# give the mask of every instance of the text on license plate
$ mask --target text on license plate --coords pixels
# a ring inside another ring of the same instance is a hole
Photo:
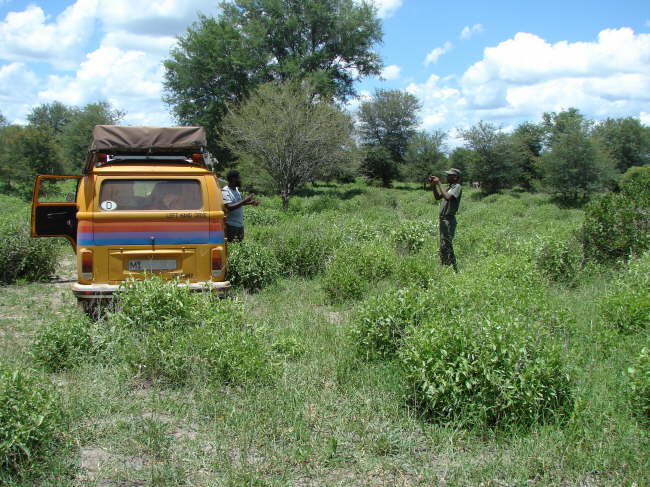
[[[176,269],[177,265],[177,261],[174,259],[133,259],[128,261],[128,271],[142,271],[165,270],[172,270]]]

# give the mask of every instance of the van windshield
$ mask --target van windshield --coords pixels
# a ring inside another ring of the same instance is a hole
[[[162,180],[146,179],[109,179],[102,182],[100,193],[99,206],[102,211],[143,210],[194,210],[203,208],[200,183],[196,180],[181,179],[175,180],[168,179]]]

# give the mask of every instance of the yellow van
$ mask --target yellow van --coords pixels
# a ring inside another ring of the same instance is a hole
[[[169,128],[98,125],[94,130],[83,176],[57,176],[41,175],[36,178],[33,194],[32,215],[32,237],[66,237],[76,252],[78,282],[71,289],[87,312],[100,300],[109,298],[127,278],[142,278],[151,273],[173,278],[194,290],[226,291],[230,285],[225,279],[226,261],[226,245],[224,237],[224,206],[217,179],[206,163],[204,130],[200,127],[179,127]]]

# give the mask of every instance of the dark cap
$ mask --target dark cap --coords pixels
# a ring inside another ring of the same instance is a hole
[[[449,169],[451,170],[445,171],[445,174],[450,175],[454,175],[460,178],[461,174],[461,170],[454,168]]]
[[[226,174],[226,178],[228,181],[235,177],[236,177],[240,176],[240,172],[237,170],[231,170]]]

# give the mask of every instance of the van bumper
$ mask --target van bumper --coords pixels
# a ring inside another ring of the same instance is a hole
[[[118,284],[101,284],[103,283],[85,285],[87,284],[76,283],[72,285],[72,291],[78,299],[104,299],[109,298],[122,286]],[[229,290],[231,286],[229,281],[216,282],[210,281],[202,281],[204,282],[180,283],[177,285],[180,287],[186,287],[193,291],[213,291],[222,294]]]

